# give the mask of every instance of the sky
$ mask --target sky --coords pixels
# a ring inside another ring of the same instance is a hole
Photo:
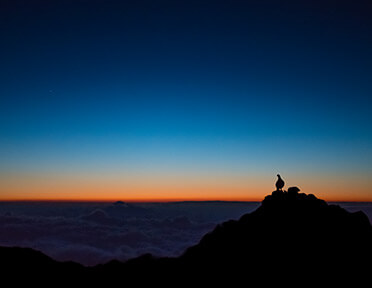
[[[276,1],[272,0],[232,1],[148,1],[76,0],[34,1],[2,0],[0,6],[0,200],[107,200],[144,201],[199,200],[237,200],[258,201],[274,190],[277,172],[281,174],[287,186],[298,186],[302,192],[311,193],[329,201],[372,201],[370,187],[372,183],[372,104],[372,34],[371,1]]]

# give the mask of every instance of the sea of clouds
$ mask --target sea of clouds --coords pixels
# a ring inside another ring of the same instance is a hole
[[[123,261],[147,253],[151,253],[156,256],[180,256],[186,248],[199,242],[203,235],[210,231],[219,223],[228,219],[237,219],[243,214],[251,211],[257,207],[259,203],[228,203],[218,202],[196,203],[163,203],[129,204],[120,201],[115,203],[9,203],[0,203],[0,246],[11,246],[30,247],[41,251],[59,261],[74,261],[87,265],[94,265],[116,259]]]
[[[58,203],[52,202],[34,203],[0,202],[0,246],[7,246],[31,247],[40,251],[59,261],[74,261],[90,266],[116,259],[122,261],[148,253],[158,256],[179,256],[189,247],[198,243],[203,236],[214,228],[217,224],[230,219],[239,219],[243,214],[251,212],[260,205],[255,202],[194,202],[129,204],[120,201],[115,203]],[[363,210],[372,220],[372,203],[343,203],[342,206],[351,211]]]

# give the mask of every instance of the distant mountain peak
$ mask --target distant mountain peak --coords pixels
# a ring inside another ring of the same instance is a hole
[[[130,205],[129,204],[123,201],[119,201],[121,200],[114,202],[113,205],[118,206],[126,207]]]

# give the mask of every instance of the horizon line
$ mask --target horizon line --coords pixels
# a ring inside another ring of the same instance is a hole
[[[23,202],[36,203],[36,202],[49,203],[53,202],[54,203],[114,203],[118,202],[131,203],[169,203],[192,202],[223,202],[258,203],[263,201],[266,196],[261,199],[250,198],[245,199],[233,198],[217,199],[219,198],[200,198],[196,199],[184,198],[167,198],[129,199],[121,199],[107,198],[95,199],[83,198],[79,199],[67,198],[57,198],[55,199],[51,198],[49,199],[45,198],[33,199],[29,198],[11,199],[0,199],[0,203],[19,203]],[[337,199],[328,199],[322,198],[316,197],[330,203],[335,202],[339,203],[343,202],[354,203],[372,203],[372,200],[359,200]]]
[[[103,198],[92,199],[86,198],[54,198],[56,199],[50,198],[51,199],[43,198],[36,199],[26,198],[20,198],[18,199],[0,199],[0,202],[83,202],[90,203],[88,202],[95,203],[93,202],[110,203],[122,202],[127,203],[168,203],[175,202],[173,203],[180,202],[261,202],[263,199],[260,200],[252,198],[248,199],[228,199],[206,198],[197,198],[193,199],[187,198],[151,198],[125,199]]]

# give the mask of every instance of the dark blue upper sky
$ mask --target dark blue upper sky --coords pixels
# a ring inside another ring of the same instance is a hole
[[[339,155],[345,155],[344,168],[371,172],[371,150],[372,40],[371,1],[200,1],[82,1],[35,1],[3,0],[0,4],[0,78],[0,154],[3,158],[1,170],[58,169],[63,166],[89,164],[88,158],[114,165],[109,159],[120,157],[125,163],[127,155],[146,155],[141,161],[167,161],[167,150],[183,156],[175,160],[180,168],[191,157],[201,157],[200,162],[208,163],[207,155],[214,159],[219,154],[221,166],[240,158],[252,160],[249,167],[264,163],[276,171],[280,163],[289,161],[295,171],[302,168],[294,166],[296,162],[315,160],[314,168],[340,169]],[[283,156],[272,161],[265,158],[272,155],[274,150]]]

